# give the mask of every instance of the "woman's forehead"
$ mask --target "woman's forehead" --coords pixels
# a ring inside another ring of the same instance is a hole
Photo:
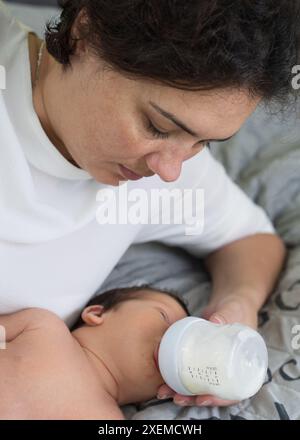
[[[162,113],[173,115],[177,120],[182,121],[184,125],[189,127],[191,131],[196,132],[199,138],[209,139],[214,137],[216,126],[218,126],[220,132],[218,138],[226,138],[237,132],[244,121],[255,109],[260,101],[260,97],[254,97],[250,96],[247,90],[230,88],[205,91],[184,91],[169,87],[149,86],[149,91],[145,87],[140,90],[138,99],[142,105],[144,109],[148,110],[151,114],[157,116],[159,121],[171,122]]]

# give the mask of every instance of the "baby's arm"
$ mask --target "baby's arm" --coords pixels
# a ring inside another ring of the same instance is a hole
[[[14,313],[8,314],[0,315],[0,325],[4,327],[5,331],[5,336],[6,342],[11,342],[22,333],[27,330],[32,330],[30,329],[36,328],[46,319],[48,319],[50,315],[56,316],[55,314],[45,309],[39,308],[27,308]]]

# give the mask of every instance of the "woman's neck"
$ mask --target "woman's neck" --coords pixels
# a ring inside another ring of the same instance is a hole
[[[28,40],[29,56],[31,72],[32,94],[33,92],[32,100],[35,111],[46,134],[50,141],[57,149],[70,163],[78,168],[80,168],[78,164],[73,159],[64,145],[56,135],[51,124],[47,114],[43,97],[41,85],[42,79],[39,74],[44,70],[45,70],[43,64],[47,64],[46,60],[47,54],[46,47],[44,47],[42,60],[42,62],[37,70],[40,49],[43,41],[33,33],[28,33]],[[36,78],[37,74],[39,78]]]

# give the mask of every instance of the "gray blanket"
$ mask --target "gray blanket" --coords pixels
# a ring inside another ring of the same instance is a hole
[[[292,333],[300,324],[300,144],[299,109],[293,108],[285,116],[285,121],[269,116],[261,108],[253,115],[234,140],[218,146],[213,144],[213,153],[225,166],[232,179],[238,183],[251,198],[264,207],[288,247],[289,253],[287,262],[277,287],[260,314],[259,330],[267,343],[269,356],[269,368],[265,383],[259,392],[252,398],[230,407],[222,408],[179,407],[170,400],[163,401],[153,400],[137,405],[127,405],[122,408],[127,419],[195,419],[199,420],[211,418],[230,419],[300,419],[300,337]],[[156,287],[173,291],[184,298],[192,314],[199,315],[207,300],[210,290],[209,279],[202,266],[201,261],[180,250],[167,248],[157,243],[150,243],[141,245],[132,246],[123,257],[114,271],[101,287],[100,292],[112,287],[147,283]],[[57,11],[49,9],[29,8],[14,6],[14,13],[20,18],[40,33],[45,19]]]

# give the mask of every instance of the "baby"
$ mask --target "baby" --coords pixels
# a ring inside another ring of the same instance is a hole
[[[163,335],[170,325],[178,320],[190,315],[184,303],[173,294],[155,290],[148,287],[136,287],[108,291],[92,299],[84,309],[79,320],[70,331],[64,322],[55,314],[45,309],[35,308],[25,309],[12,314],[0,315],[0,325],[6,329],[6,349],[0,349],[0,419],[125,419],[120,407],[125,404],[145,401],[153,398],[164,381],[159,371],[157,361],[158,346]]]

